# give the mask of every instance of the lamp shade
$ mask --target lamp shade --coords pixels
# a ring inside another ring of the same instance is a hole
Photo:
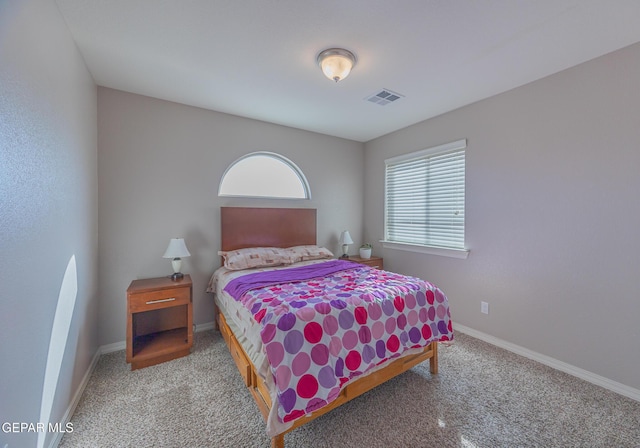
[[[353,244],[354,242],[351,237],[349,231],[343,231],[341,234],[340,238],[339,243],[343,245],[346,244]]]
[[[184,239],[180,238],[171,239],[167,248],[162,258],[178,258],[187,257],[191,255],[186,246]]]
[[[356,62],[356,58],[354,54],[347,50],[339,48],[333,48],[322,51],[318,56],[317,61],[326,77],[336,82],[337,82],[347,77],[354,66]]]

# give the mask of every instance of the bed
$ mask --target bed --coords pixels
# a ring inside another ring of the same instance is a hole
[[[250,254],[254,248],[270,248],[269,263],[248,267],[241,262],[237,269],[219,268],[212,277],[207,291],[214,293],[217,326],[246,385],[265,419],[272,448],[283,448],[285,434],[362,394],[422,362],[429,360],[432,375],[438,372],[438,342],[454,340],[447,300],[443,293],[430,283],[342,260],[330,259],[326,249],[316,246],[316,209],[221,207],[221,251],[230,266],[234,267],[229,254]],[[383,293],[381,288],[392,288],[393,294]]]

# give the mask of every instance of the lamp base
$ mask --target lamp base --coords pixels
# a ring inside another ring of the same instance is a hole
[[[183,279],[185,275],[179,272],[175,272],[177,273],[172,274],[170,278],[171,278],[172,281],[178,281]]]
[[[348,259],[349,257],[349,255],[345,253],[346,254],[343,254],[340,258],[344,259]]]

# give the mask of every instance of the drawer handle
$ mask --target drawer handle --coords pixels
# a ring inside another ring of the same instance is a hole
[[[161,299],[149,301],[146,302],[147,305],[159,303],[174,301],[177,299],[175,298],[167,298],[165,299]]]

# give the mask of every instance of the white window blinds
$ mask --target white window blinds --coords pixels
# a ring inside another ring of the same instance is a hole
[[[456,249],[464,249],[465,195],[465,159],[466,139],[386,160],[385,225],[385,241],[391,242]]]

